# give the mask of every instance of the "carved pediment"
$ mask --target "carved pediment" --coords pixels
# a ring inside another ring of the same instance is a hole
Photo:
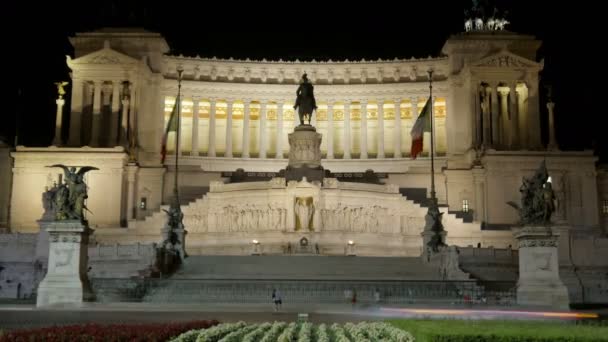
[[[71,59],[68,55],[68,66],[75,65],[96,64],[115,65],[136,64],[140,61],[131,57],[107,47],[102,49],[80,57],[75,59]]]
[[[522,57],[506,51],[502,51],[502,52],[483,58],[477,61],[472,64],[473,67],[481,67],[504,68],[536,68],[540,67],[540,64],[536,62]]]

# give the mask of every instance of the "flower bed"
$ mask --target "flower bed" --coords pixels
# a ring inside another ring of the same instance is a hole
[[[376,322],[372,323],[364,322],[356,324],[348,323],[343,326],[336,324],[329,326],[322,324],[315,326],[310,322],[288,324],[281,322],[254,324],[247,324],[243,322],[235,323],[221,324],[206,330],[199,330],[187,332],[175,338],[170,342],[220,342],[237,341],[260,342],[308,342],[312,341],[325,342],[373,342],[377,341],[390,342],[414,342],[412,335],[407,332],[386,323]]]
[[[192,322],[157,324],[143,324],[139,325],[125,324],[117,324],[107,325],[93,324],[62,326],[14,331],[6,332],[0,336],[0,342],[64,342],[71,341],[104,342],[108,341],[117,342],[127,341],[132,342],[143,341],[165,341],[186,331],[206,331],[201,329],[205,329],[218,324],[218,321],[196,321]]]
[[[395,326],[411,332],[415,337],[417,342],[466,342],[470,341],[485,342],[518,342],[522,341],[539,342],[577,342],[608,341],[608,327],[580,325],[569,322],[514,321],[456,320],[395,320],[390,322]]]

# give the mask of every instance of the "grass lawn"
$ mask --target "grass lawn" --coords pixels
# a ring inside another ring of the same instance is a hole
[[[572,322],[513,321],[453,320],[389,320],[390,323],[409,332],[415,337],[417,342],[446,341],[608,341],[608,326],[576,325]],[[439,336],[452,336],[456,339],[440,338]]]

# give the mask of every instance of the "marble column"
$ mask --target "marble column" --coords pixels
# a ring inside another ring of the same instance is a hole
[[[332,102],[328,102],[327,109],[327,135],[326,139],[327,143],[327,159],[333,159],[334,157],[334,153],[333,136],[334,132],[333,109],[333,104]]]
[[[483,143],[483,126],[482,122],[483,112],[483,102],[480,98],[481,93],[479,88],[471,87],[471,113],[474,113],[474,119],[473,126],[475,134],[475,139],[473,147],[478,149]]]
[[[84,101],[83,100],[83,96],[84,84],[81,79],[73,78],[72,81],[72,95],[71,102],[70,125],[69,130],[68,145],[76,147],[81,145],[81,121]]]
[[[56,101],[57,108],[56,111],[56,121],[55,134],[52,145],[57,146],[61,146],[63,145],[62,138],[62,129],[63,111],[63,107],[66,101],[62,98],[58,98]]]
[[[497,148],[500,142],[500,130],[499,113],[498,92],[496,84],[491,84],[491,126],[492,133],[491,139],[493,148]]]
[[[343,159],[351,159],[351,137],[350,133],[351,129],[350,124],[350,102],[345,102],[344,107],[344,145],[343,150],[344,152]]]
[[[208,157],[216,157],[216,136],[215,132],[216,126],[216,99],[210,99],[209,123],[209,131],[208,138],[209,136],[208,153]]]
[[[283,158],[283,142],[284,138],[283,133],[283,105],[284,101],[279,101],[277,104],[277,126],[276,149],[276,154],[275,158],[279,159]]]
[[[480,167],[475,167],[472,169],[474,186],[475,196],[475,201],[473,210],[474,216],[475,221],[480,222],[484,222],[488,220],[486,220],[485,199],[485,170]]]
[[[134,208],[136,188],[135,190],[136,182],[135,184],[136,179],[136,175],[138,170],[138,165],[134,163],[130,163],[126,166],[127,172],[127,209],[126,220],[131,221],[136,219],[136,210]]]
[[[128,123],[128,110],[130,106],[130,100],[128,95],[124,94],[121,102],[122,106],[121,123],[120,145],[124,145],[123,146],[127,145]]]
[[[259,158],[266,158],[267,142],[266,131],[267,109],[267,101],[262,101],[261,105],[259,117]]]
[[[509,146],[510,132],[509,101],[508,103],[509,87],[499,87],[498,91],[500,96],[500,116],[501,120],[500,127],[500,135],[501,137],[500,142],[500,146],[504,149],[508,149]]]
[[[192,128],[191,147],[191,151],[190,156],[199,156],[199,111],[200,97],[194,95],[192,98],[193,103],[192,116]]]
[[[529,145],[530,149],[537,150],[542,149],[541,138],[540,126],[540,122],[538,86],[538,79],[528,81],[529,86],[528,95],[528,113],[527,113],[528,123]]]
[[[402,158],[401,145],[402,134],[401,121],[401,111],[400,107],[401,103],[401,97],[394,100],[395,104],[395,108],[394,113],[395,113],[394,124],[394,158]]]
[[[135,103],[137,102],[137,98],[138,94],[135,90],[136,89],[136,85],[135,83],[131,83],[131,95],[129,98],[129,126],[131,130],[131,133],[136,134],[134,129],[138,126],[135,122],[137,116],[135,113]]]
[[[516,84],[511,84],[509,89],[510,111],[509,109],[510,119],[510,147],[513,151],[519,147],[519,123],[518,116],[519,118],[518,107],[518,96],[516,88]]]
[[[119,120],[121,99],[120,98],[120,90],[121,82],[117,80],[112,80],[111,115],[110,129],[109,142],[109,147],[116,146],[118,142]]]
[[[244,99],[243,126],[243,132],[242,137],[243,135],[242,146],[242,158],[250,158],[249,150],[250,130],[250,99]]]
[[[384,143],[384,99],[378,100],[377,121],[378,128],[377,129],[377,141],[378,149],[377,158],[385,158]]]
[[[93,109],[92,118],[92,132],[90,141],[89,146],[95,147],[99,146],[100,131],[101,119],[101,95],[102,81],[94,81]]]
[[[554,106],[555,106],[554,102],[548,102],[547,105],[548,111],[549,139],[547,149],[551,151],[557,150],[559,149],[557,143],[555,135],[554,118]]]
[[[232,98],[227,100],[226,119],[226,133],[225,150],[224,157],[231,158],[233,157],[232,144],[232,131],[233,117],[232,119],[233,111],[233,102]]]
[[[361,100],[361,108],[360,112],[361,118],[360,122],[361,126],[360,133],[360,159],[368,159],[367,134],[367,100]]]
[[[492,146],[492,135],[491,112],[490,104],[491,92],[490,87],[484,84],[481,91],[483,96],[482,101],[482,105],[483,137],[483,143],[484,147],[491,148]]]

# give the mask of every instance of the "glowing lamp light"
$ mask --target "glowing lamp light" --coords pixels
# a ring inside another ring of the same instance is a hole
[[[254,239],[253,241],[252,239],[252,243],[257,245],[258,243],[259,245],[259,241]]]
[[[348,243],[348,245],[354,245],[354,241],[353,240],[349,240]]]

